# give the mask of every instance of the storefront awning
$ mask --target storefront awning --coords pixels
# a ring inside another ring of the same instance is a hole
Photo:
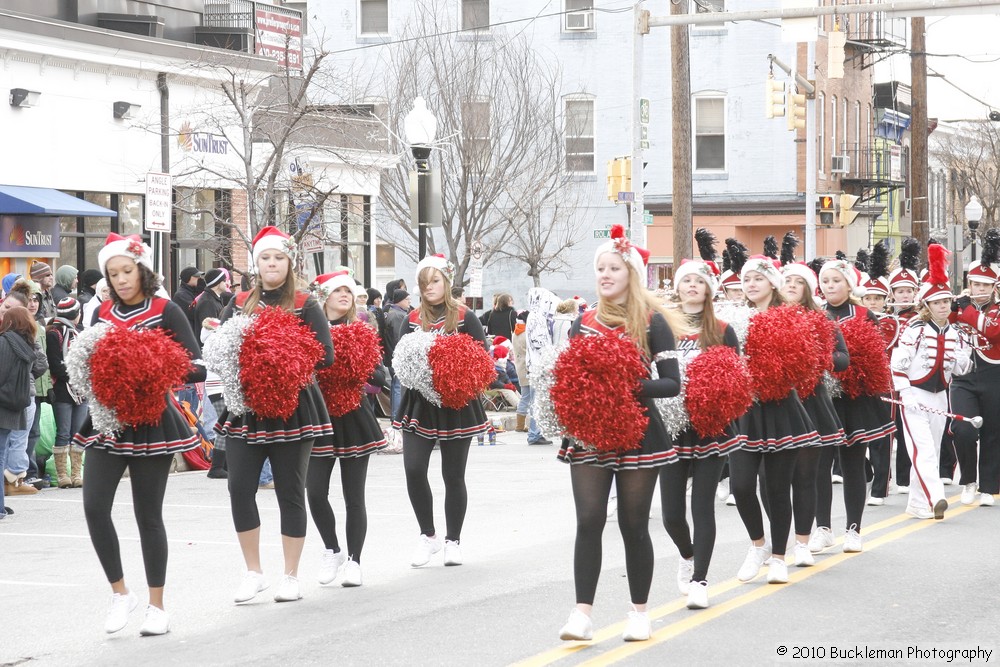
[[[0,215],[32,215],[55,216],[104,217],[117,217],[117,212],[64,193],[54,189],[33,187],[0,185]]]

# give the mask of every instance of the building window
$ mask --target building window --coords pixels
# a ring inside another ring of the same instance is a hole
[[[461,24],[463,30],[482,30],[489,28],[489,0],[461,0]]]
[[[826,135],[825,128],[826,102],[824,93],[819,93],[817,96],[816,113],[817,117],[816,121],[817,125],[817,166],[819,173],[825,173],[825,165],[826,149],[825,141]]]
[[[831,155],[836,155],[838,147],[838,133],[839,129],[838,120],[838,98],[834,95],[831,100],[831,113],[830,117],[831,125]]]
[[[696,13],[713,13],[725,11],[725,0],[695,0]],[[696,28],[710,28],[715,29],[725,27],[725,22],[717,23],[704,23],[695,25]]]
[[[725,158],[725,97],[701,97],[695,98],[694,111],[695,116],[694,121],[695,144],[694,149],[695,170],[722,170],[726,169]]]
[[[360,33],[364,35],[369,34],[385,34],[389,32],[388,23],[388,0],[359,0],[359,17]]]
[[[862,138],[860,128],[861,128],[860,113],[860,102],[856,101],[854,105],[854,123],[855,141],[859,149],[861,148],[862,144],[867,142],[867,137]]]
[[[467,100],[462,102],[462,134],[464,146],[463,156],[467,164],[482,164],[489,159],[491,145],[490,136],[490,105],[488,100]]]
[[[594,99],[566,99],[565,104],[564,126],[566,162],[566,170],[571,172],[593,173],[595,168],[594,147]]]
[[[844,97],[842,105],[842,116],[843,130],[841,154],[847,154],[850,139],[849,134],[849,105],[848,100]]]
[[[563,27],[566,32],[592,32],[594,29],[594,21],[593,0],[564,0],[564,18]]]

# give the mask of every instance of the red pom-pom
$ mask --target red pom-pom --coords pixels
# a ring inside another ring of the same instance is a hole
[[[865,318],[855,317],[839,321],[840,328],[850,355],[850,364],[846,370],[835,374],[840,381],[844,395],[852,399],[861,396],[875,396],[889,392],[891,378],[888,359],[885,350],[885,341],[878,328]]]
[[[335,326],[330,330],[334,349],[334,364],[318,372],[317,379],[330,415],[338,418],[358,408],[362,400],[364,383],[370,379],[381,359],[381,349],[378,335],[373,327],[362,321],[356,321],[350,324]]]
[[[648,371],[635,344],[624,336],[610,335],[577,336],[570,340],[569,347],[560,354],[553,369],[554,381],[550,393],[557,418],[571,436],[602,451],[622,451],[639,448],[648,425],[648,417],[645,408],[637,399],[641,378],[648,378]]]
[[[428,362],[432,370],[434,390],[440,395],[443,407],[453,409],[462,409],[488,387],[497,378],[493,361],[481,343],[467,334],[439,335],[428,351]]]
[[[704,438],[722,435],[727,425],[745,413],[753,401],[753,383],[745,361],[731,348],[725,345],[714,345],[701,352],[686,366],[685,403],[691,424],[699,435]]]
[[[827,316],[825,312],[803,309],[804,315],[812,328],[813,336],[812,342],[815,347],[817,358],[820,362],[808,373],[802,375],[800,382],[795,386],[799,396],[803,400],[813,395],[816,387],[822,380],[823,372],[833,370],[833,353],[836,342],[834,322]]]
[[[116,326],[110,328],[95,346],[91,362],[91,382],[95,398],[103,405],[113,410],[118,420],[125,425],[153,425],[159,422],[167,404],[167,392],[183,384],[191,368],[191,360],[185,349],[160,328],[132,329]]]
[[[799,383],[803,376],[815,374],[815,368],[823,363],[817,352],[813,329],[800,306],[774,307],[751,317],[745,347],[748,364],[753,381],[756,395],[761,402],[775,401],[785,398]]]
[[[259,311],[245,333],[239,354],[240,378],[247,406],[261,418],[289,419],[298,407],[299,394],[312,380],[316,365],[323,359],[324,351],[311,329],[296,315],[278,307],[266,307]]]

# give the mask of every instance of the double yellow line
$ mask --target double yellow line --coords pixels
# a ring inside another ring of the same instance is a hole
[[[789,584],[759,586],[719,604],[685,617],[655,631],[648,641],[624,643],[577,665],[584,666],[613,664],[678,636],[741,607],[779,592],[786,587],[807,579],[860,554],[840,552],[818,561],[814,566],[807,568],[796,568],[789,574]],[[552,664],[606,641],[619,638],[625,626],[625,621],[595,631],[592,641],[567,643],[516,663],[514,667],[539,667]],[[915,520],[904,512],[867,527],[864,534],[869,535],[908,521],[906,525],[874,538],[865,540],[864,548],[866,552],[938,523],[933,520]],[[664,617],[686,608],[686,599],[679,599],[649,611],[651,621]],[[744,585],[736,579],[730,579],[709,588],[710,598],[716,598]],[[975,506],[959,506],[948,511],[948,519],[975,508]],[[955,507],[959,496],[949,499],[950,507]],[[836,544],[842,544],[842,538]]]

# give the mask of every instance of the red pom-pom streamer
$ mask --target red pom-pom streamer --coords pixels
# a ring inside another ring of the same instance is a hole
[[[753,380],[755,394],[761,402],[776,401],[785,398],[800,382],[802,377],[816,373],[816,368],[824,363],[818,355],[813,328],[804,314],[804,309],[799,306],[773,307],[752,317],[750,321],[745,348],[748,366]]]
[[[245,333],[239,354],[240,380],[244,392],[246,405],[259,416],[265,418],[288,419],[298,407],[299,392],[312,381],[316,365],[323,359],[324,351],[311,329],[296,315],[277,307],[266,307],[259,311]]]
[[[455,334],[438,336],[428,351],[428,362],[432,371],[434,390],[440,395],[442,406],[452,409],[461,409],[486,389],[496,377],[496,373],[493,361],[481,342],[466,334]]]
[[[96,343],[91,360],[91,383],[95,398],[104,406],[113,410],[118,421],[128,426],[153,425],[159,422],[166,407],[167,393],[183,383],[191,368],[191,360],[186,350],[160,328],[136,329],[114,326]]]
[[[715,345],[704,350],[686,365],[685,404],[691,424],[699,435],[704,438],[722,435],[729,424],[747,411],[753,401],[753,383],[745,361],[731,348],[725,345]]]
[[[356,321],[350,324],[336,326],[331,329],[334,351],[334,364],[318,372],[317,379],[329,412],[331,416],[339,417],[358,408],[362,400],[364,383],[369,379],[381,360],[381,349],[378,335],[373,327],[362,321]]]
[[[637,399],[641,378],[647,378],[649,373],[635,344],[627,338],[612,334],[589,336],[577,336],[570,340],[569,347],[560,354],[553,370],[554,381],[550,393],[557,418],[571,436],[602,451],[623,451],[639,448],[648,425],[646,409]]]
[[[861,396],[875,396],[889,392],[891,378],[888,359],[885,350],[885,341],[878,328],[866,318],[855,318],[840,320],[839,324],[850,356],[850,363],[846,371],[834,374],[841,382],[843,394],[852,399]]]
[[[803,313],[813,330],[813,343],[815,347],[817,359],[821,362],[814,367],[811,372],[803,375],[796,387],[799,397],[803,400],[812,396],[825,371],[833,371],[833,353],[836,342],[834,322],[828,317],[825,312],[803,309]]]

